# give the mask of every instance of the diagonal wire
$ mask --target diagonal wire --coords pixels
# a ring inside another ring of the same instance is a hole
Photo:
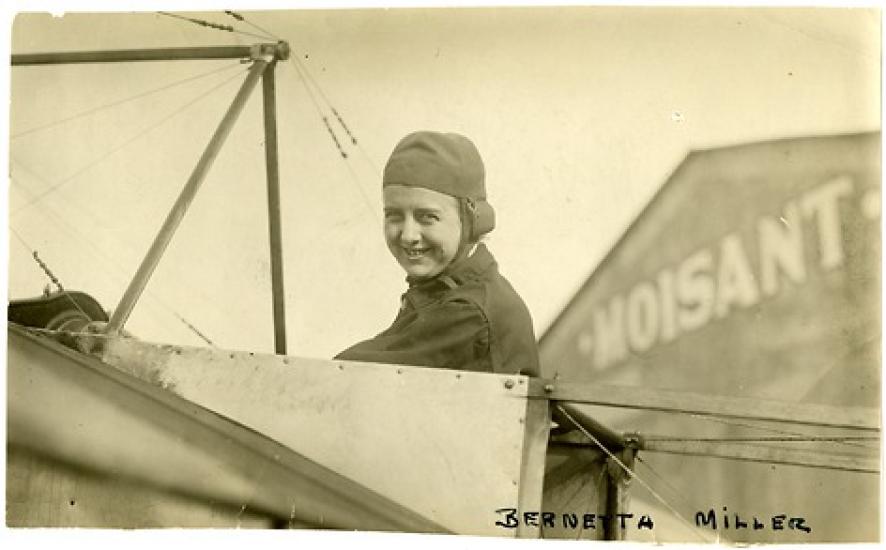
[[[659,473],[645,460],[639,455],[639,454],[635,456],[639,463],[643,464],[663,485],[669,489],[673,496],[677,497],[685,506],[690,509],[694,508],[693,503],[683,494],[682,490],[678,488],[665,477]]]
[[[68,292],[64,291],[61,285],[55,277],[50,274],[48,268],[44,268],[44,271],[47,275],[59,288],[60,292],[62,292],[75,307],[75,308],[81,312],[88,321],[94,321],[79,305]],[[36,261],[40,262],[36,252],[15,229],[10,224],[9,228],[11,232],[18,240],[31,254]]]
[[[349,163],[345,162],[350,177],[353,183],[358,190],[367,208],[375,218],[379,223],[381,219],[366,193],[364,187],[360,182],[358,177]],[[301,83],[307,92],[316,111],[319,116],[326,124],[327,120],[321,107],[303,74],[298,67],[298,65],[293,62],[293,65]],[[331,128],[327,124],[327,129],[332,133]],[[289,61],[294,61],[291,56]],[[340,145],[338,150],[342,152]],[[336,139],[336,146],[338,144]]]
[[[58,225],[61,230],[61,234],[68,237],[78,244],[84,243],[88,246],[87,251],[91,251],[96,258],[103,261],[116,270],[125,281],[130,275],[117,262],[106,255],[88,238],[83,235],[78,228],[68,222],[58,214],[52,212],[45,203],[41,203],[42,212],[48,219]],[[214,343],[176,311],[157,296],[150,288],[145,288],[145,294],[152,299],[160,306],[180,321],[189,329],[212,346],[217,347]],[[27,187],[19,183],[12,177],[10,181],[15,189],[27,190]],[[104,231],[107,237],[111,232]]]
[[[691,417],[712,422],[735,427],[742,427],[786,436],[809,437],[814,437],[804,432],[753,424],[703,415],[690,414]],[[848,446],[867,449],[873,449],[870,446],[859,443],[854,443],[848,440],[835,442]]]
[[[762,425],[746,423],[734,420],[690,413],[689,416],[707,421],[737,427],[742,427],[776,434],[792,436],[808,437],[811,435],[800,431],[790,430]],[[841,364],[853,351],[850,349],[841,354],[835,361],[830,362],[824,372],[817,380],[821,380],[822,377],[833,368]],[[879,446],[873,447],[860,443],[855,443],[851,441],[834,441],[837,443],[846,446],[871,450],[879,450]],[[859,345],[863,346],[870,344],[880,336],[879,333],[869,338]]]
[[[378,223],[382,221],[379,213],[376,209],[372,207],[372,204],[364,189],[364,185],[361,185],[357,175],[350,164],[346,162],[345,164],[347,168],[355,187],[357,187],[366,206]]]
[[[370,165],[377,176],[381,177],[381,172],[361,144],[352,133],[342,117],[312,74],[306,64],[302,63],[296,54],[289,58],[304,82],[313,102],[343,157],[348,157],[341,147],[335,134],[329,125],[328,120],[323,114],[310,88],[313,86],[349,137],[351,141],[361,152],[366,162]],[[247,24],[265,34],[267,38],[282,41],[280,37],[248,20],[241,14],[225,9],[226,14],[237,20]],[[206,24],[206,22],[201,22],[197,24]]]
[[[381,177],[381,172],[378,167],[372,160],[359,141],[353,135],[341,116],[317,81],[313,76],[306,64],[302,63],[296,54],[290,57],[290,58],[299,74],[304,74],[303,79],[314,87],[326,105],[331,111],[350,138],[352,143],[360,150],[364,158],[371,167],[377,176]],[[307,82],[304,86],[308,87]]]
[[[79,112],[61,119],[37,126],[11,135],[9,139],[13,140],[47,129],[117,106],[163,91],[191,82],[240,66],[240,62],[196,75],[152,89],[141,92],[135,95],[120,99],[101,105]]]
[[[635,472],[628,467],[613,453],[608,449],[595,437],[569,414],[561,405],[557,405],[558,410],[569,420],[587,437],[624,470],[632,479],[636,479],[652,496],[662,504],[678,519],[684,523],[705,542],[715,542],[708,539],[706,535],[693,525],[641,478],[637,476]]]
[[[279,41],[281,41],[281,39],[272,33],[261,27],[253,23],[246,19],[243,15],[229,10],[225,10],[225,13],[237,20],[243,22],[264,34],[267,38]]]
[[[753,443],[762,442],[839,442],[858,441],[879,441],[880,437],[868,436],[772,436],[748,437],[688,437],[666,436],[643,436],[646,441],[697,442],[749,442]]]
[[[114,147],[98,158],[90,162],[37,195],[29,202],[9,214],[14,216],[31,207],[50,194],[54,192],[84,173],[134,142],[148,133],[165,123],[196,103],[243,74],[245,70],[228,78],[197,96],[155,123],[141,130],[135,135]]]
[[[242,35],[265,40],[269,39],[271,37],[259,35],[252,33],[238,30],[229,25],[223,25],[199,19],[162,11],[156,12],[161,15],[182,20],[201,26]]]

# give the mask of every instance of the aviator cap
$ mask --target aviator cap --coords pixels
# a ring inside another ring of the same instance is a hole
[[[458,134],[427,131],[419,131],[406,136],[395,147],[384,169],[383,186],[396,185],[425,188],[458,198],[465,212],[468,229],[467,236],[472,242],[495,227],[495,212],[486,200],[485,173],[483,162],[475,145],[467,138]]]
[[[486,199],[484,164],[474,144],[467,138],[459,134],[420,131],[408,135],[400,141],[394,149],[384,169],[383,186],[400,185],[425,188],[459,198]]]

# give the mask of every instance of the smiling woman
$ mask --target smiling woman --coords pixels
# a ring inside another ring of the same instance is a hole
[[[398,185],[386,186],[383,193],[385,220],[385,237],[389,250],[410,278],[418,280],[436,276],[454,259],[459,249],[461,237],[461,224],[458,202],[454,197],[428,189]]]
[[[392,255],[407,274],[408,290],[402,297],[400,310],[392,326],[375,337],[352,346],[336,357],[342,359],[503,373],[538,374],[538,354],[530,315],[523,301],[504,277],[499,274],[496,261],[479,238],[494,228],[494,211],[486,200],[484,165],[472,141],[456,133],[416,132],[404,138],[395,148],[384,170],[383,187],[385,240]]]

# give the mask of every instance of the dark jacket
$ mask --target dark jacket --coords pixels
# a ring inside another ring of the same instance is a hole
[[[506,279],[499,274],[497,263],[484,244],[480,244],[471,256],[458,262],[433,279],[412,284],[401,299],[401,308],[391,327],[371,339],[356,344],[337,355],[338,359],[446,368],[469,371],[525,374],[535,376],[539,374],[538,352],[530,315],[524,303]]]

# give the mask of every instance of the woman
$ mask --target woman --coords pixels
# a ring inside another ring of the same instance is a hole
[[[538,353],[530,315],[523,301],[504,277],[499,274],[496,262],[480,238],[495,227],[494,211],[486,200],[484,166],[477,149],[469,139],[457,134],[422,131],[408,135],[398,143],[385,166],[383,178],[384,234],[390,252],[406,272],[409,288],[402,297],[400,310],[391,327],[371,339],[356,344],[339,354],[337,359],[391,363],[487,372],[538,375]]]

